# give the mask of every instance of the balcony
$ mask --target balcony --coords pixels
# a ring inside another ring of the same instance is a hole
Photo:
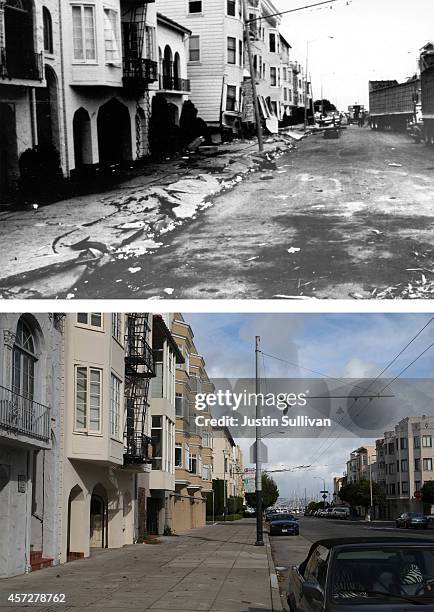
[[[150,83],[158,81],[158,65],[155,61],[145,58],[130,57],[126,56],[123,59],[123,83],[125,88],[139,91],[147,88]]]
[[[160,90],[169,91],[179,91],[190,92],[190,79],[183,79],[176,77],[164,75],[160,75],[159,84]]]
[[[21,79],[37,81],[42,81],[44,77],[43,72],[43,53],[23,52],[19,55],[14,54],[8,55],[6,47],[0,47],[0,78],[4,80],[7,79]]]
[[[16,393],[0,385],[0,428],[15,434],[22,434],[31,438],[48,443],[50,439],[50,408]]]
[[[138,432],[134,432],[126,435],[126,448],[124,454],[124,467],[135,467],[139,470],[145,463],[152,463],[152,441],[150,437]]]

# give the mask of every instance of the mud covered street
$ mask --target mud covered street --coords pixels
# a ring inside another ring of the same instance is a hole
[[[256,174],[230,192],[222,195],[194,221],[162,239],[163,245],[159,250],[127,264],[120,261],[105,266],[77,286],[77,297],[90,297],[86,287],[91,283],[94,297],[250,298],[305,297],[329,298],[410,297],[413,290],[431,297],[430,285],[434,278],[434,214],[432,208],[434,196],[434,150],[414,143],[401,134],[378,132],[351,126],[339,140],[325,140],[320,134],[311,136],[298,145],[298,149],[279,158],[277,171]]]

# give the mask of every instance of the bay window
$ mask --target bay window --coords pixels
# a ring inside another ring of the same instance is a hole
[[[75,429],[78,431],[97,433],[101,432],[102,387],[102,370],[96,368],[84,366],[76,366],[75,371]]]

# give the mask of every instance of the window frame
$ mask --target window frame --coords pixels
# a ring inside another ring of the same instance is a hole
[[[277,67],[275,66],[270,66],[270,86],[273,87],[278,87],[278,78]],[[274,75],[274,84],[273,81],[273,73]]]
[[[42,8],[43,22],[43,35],[44,49],[44,53],[51,55],[55,54],[54,53],[53,32],[52,16],[50,11],[47,6],[44,5]],[[48,28],[46,27],[48,24]]]
[[[104,330],[104,313],[94,313],[89,312],[85,313],[76,313],[76,319],[75,326],[96,331],[103,332]],[[100,315],[100,325],[94,325],[92,322],[92,315]],[[86,316],[86,323],[80,322],[78,319],[79,315],[83,314],[87,315]]]
[[[74,367],[74,425],[73,429],[74,433],[78,433],[98,436],[102,435],[103,398],[103,369],[92,365],[86,365],[78,363]],[[77,393],[78,389],[77,385],[78,381],[78,369],[86,370],[86,397],[84,417],[85,423],[85,427],[77,426]],[[90,390],[91,386],[91,372],[98,372],[99,376],[99,416],[98,421],[99,425],[98,429],[91,429],[90,425],[91,419],[91,406],[90,402],[91,398],[91,394]]]
[[[233,36],[227,36],[227,46],[226,50],[227,54],[227,64],[231,65],[232,66],[237,64],[237,38]],[[230,43],[233,44],[233,47],[230,47]]]
[[[158,470],[163,471],[163,465],[165,449],[164,430],[164,420],[162,415],[151,415],[151,429],[152,451],[152,470]],[[155,450],[154,439],[154,431],[159,431],[160,444],[161,450],[161,454],[157,455],[154,451]],[[154,425],[154,419],[160,419],[159,425]],[[158,461],[160,462],[159,467],[154,466],[154,461]]]
[[[96,22],[96,8],[95,4],[84,2],[75,2],[71,4],[71,17],[73,14],[75,8],[80,8],[81,30],[83,57],[82,59],[75,57],[74,30],[74,20],[72,16],[72,62],[75,64],[89,64],[94,65],[98,63],[98,58]],[[92,10],[93,25],[94,58],[86,58],[86,45],[84,11],[85,7]]]
[[[123,332],[122,317],[122,313],[117,312],[111,314],[111,328],[112,338],[121,345],[122,348],[124,348],[123,341],[122,343]]]
[[[433,461],[431,457],[424,457],[422,460],[422,467],[423,471],[433,471]],[[425,467],[426,465],[430,465],[430,467]]]
[[[236,112],[237,106],[237,86],[235,85],[231,85],[227,84],[226,89],[226,103],[225,107],[226,111],[232,112]],[[229,108],[228,102],[233,99],[233,108]],[[235,94],[233,97],[228,95],[230,90],[235,92]]]
[[[187,15],[202,15],[203,13],[203,0],[187,0]],[[191,8],[192,4],[200,4],[200,10],[198,11],[192,11]]]
[[[201,59],[200,35],[190,35],[189,39],[188,56],[188,62],[191,63],[200,63]],[[191,44],[192,40],[197,41],[197,48],[192,48]],[[197,58],[193,59],[192,58],[192,51],[197,54]]]
[[[178,468],[183,468],[183,447],[182,443],[175,443],[175,450],[174,461],[175,469]],[[177,461],[177,451],[180,451],[179,456],[179,464]]]
[[[111,7],[103,6],[104,24],[104,47],[105,65],[119,66],[122,61],[121,39],[120,26],[120,18],[119,11]],[[115,43],[115,49],[108,50],[107,47],[108,40],[106,37],[106,17],[110,22],[112,35],[113,35]],[[108,53],[117,53],[117,57],[112,57],[110,60],[107,56]],[[114,20],[111,19],[111,15],[114,15]]]
[[[110,436],[117,441],[121,441],[123,435],[121,419],[122,418],[121,409],[121,390],[122,380],[111,371],[110,386]],[[117,426],[117,430],[113,431],[113,425]],[[113,383],[115,382],[117,387],[114,390]],[[117,397],[117,401],[116,406],[114,403]],[[117,407],[117,411],[113,409]]]

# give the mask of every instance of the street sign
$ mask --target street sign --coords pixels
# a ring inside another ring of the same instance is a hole
[[[261,463],[268,463],[268,450],[266,445],[260,439],[259,444],[259,458]],[[252,463],[256,463],[256,441],[251,445],[250,450],[250,462]]]
[[[327,494],[324,493],[322,496],[322,497],[325,501],[327,498]]]

